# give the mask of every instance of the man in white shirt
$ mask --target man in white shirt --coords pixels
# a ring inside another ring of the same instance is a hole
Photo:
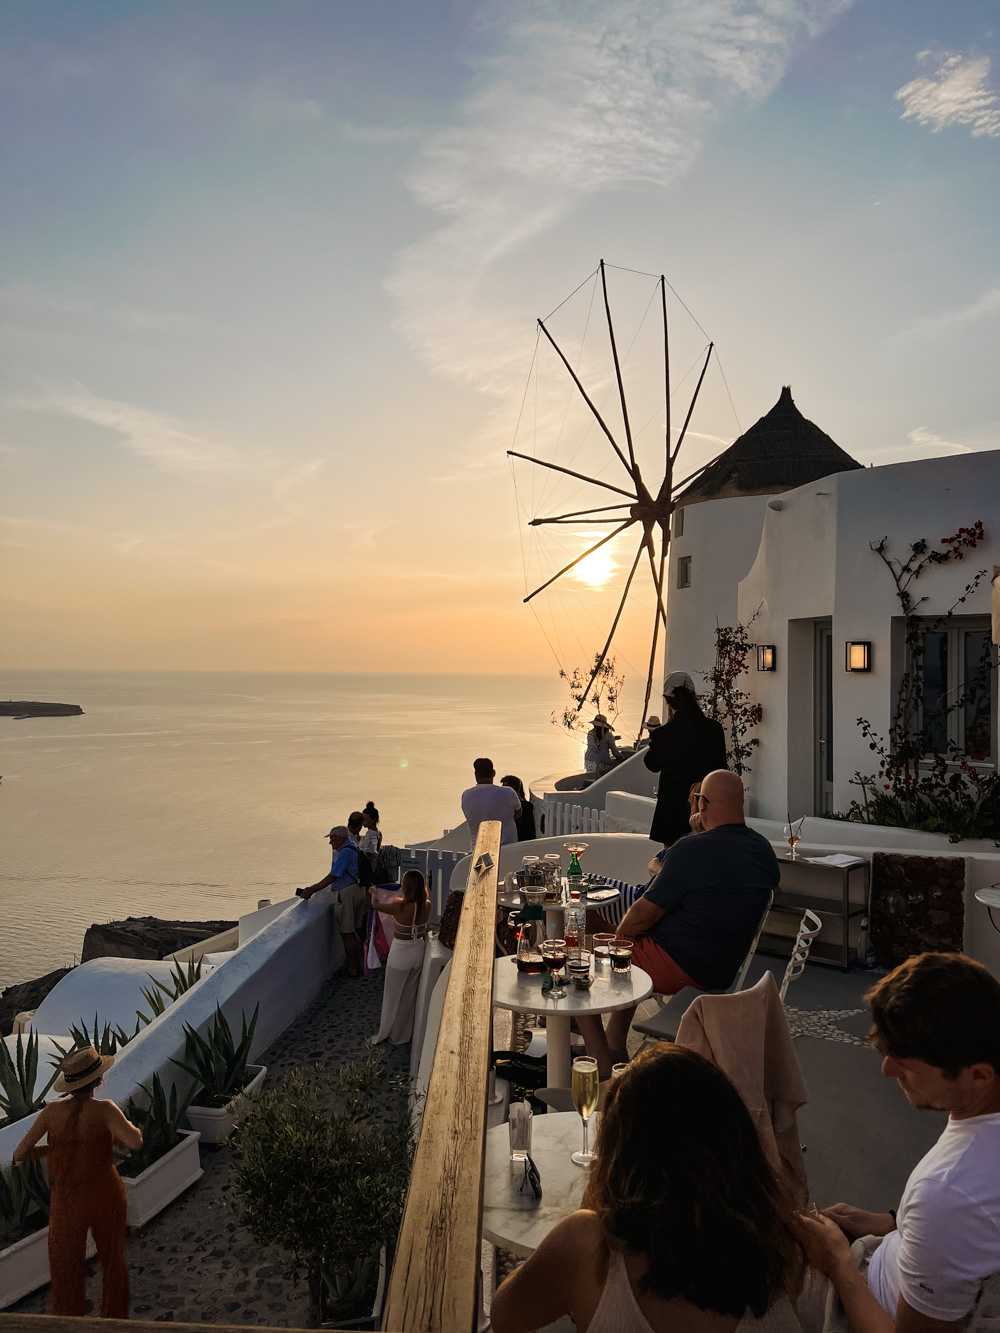
[[[876,1214],[841,1203],[825,1210],[820,1220],[803,1219],[804,1240],[813,1266],[830,1276],[853,1333],[938,1333],[964,1325],[983,1278],[1000,1270],[1000,984],[982,965],[960,954],[927,954],[912,957],[876,985],[866,998],[874,1021],[870,1040],[883,1056],[882,1068],[918,1109],[945,1110],[950,1116],[942,1136],[911,1173],[897,1211]],[[866,1275],[860,1271],[847,1237],[864,1237],[871,1256]]]
[[[521,812],[521,805],[516,793],[511,788],[494,784],[495,770],[490,758],[477,758],[474,762],[476,785],[464,791],[461,798],[462,811],[468,823],[470,838],[470,850],[474,849],[480,824],[485,821],[501,821],[501,845],[517,842],[515,819]]]

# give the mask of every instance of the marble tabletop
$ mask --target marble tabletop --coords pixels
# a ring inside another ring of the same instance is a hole
[[[649,997],[653,989],[650,975],[635,965],[625,974],[613,973],[608,964],[594,964],[593,969],[593,982],[589,991],[580,990],[567,981],[565,999],[555,1000],[541,994],[542,975],[520,974],[516,967],[516,959],[513,955],[495,960],[493,1004],[504,1009],[568,1017],[609,1012],[630,1007]]]
[[[522,1194],[518,1189],[524,1177],[524,1164],[511,1163],[509,1157],[509,1129],[506,1123],[489,1130],[486,1137],[483,1225],[483,1238],[524,1258],[528,1257],[554,1225],[579,1207],[587,1177],[587,1169],[574,1164],[570,1155],[582,1147],[582,1121],[576,1112],[551,1113],[533,1117],[531,1156],[540,1173],[543,1197],[536,1201],[527,1186]],[[589,1126],[591,1143],[599,1117],[594,1115]]]
[[[978,889],[975,893],[976,900],[989,908],[1000,908],[1000,885],[994,885]]]

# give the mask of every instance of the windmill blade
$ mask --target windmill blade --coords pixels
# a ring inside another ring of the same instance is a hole
[[[618,387],[627,445],[633,476],[635,475],[636,463],[625,394],[617,350],[607,288],[605,266],[602,258],[599,267],[610,342]]]
[[[653,583],[657,598],[657,620],[662,619],[666,631],[666,614],[663,599],[663,564],[669,543],[669,536],[665,532],[661,544],[661,563],[659,575],[657,573],[654,550],[651,536],[647,532],[645,544],[648,552]]]
[[[713,465],[727,451],[722,451],[714,457],[687,476],[680,481],[674,484],[673,491],[674,495],[679,492],[686,486]]]
[[[627,497],[631,500],[636,499],[629,492],[621,488],[564,467],[512,450],[508,450],[507,455],[525,460],[548,469],[569,475],[577,479],[603,488]]]
[[[583,516],[601,513],[612,510],[631,508],[629,504],[611,504],[580,511],[574,511],[564,515],[542,518],[529,519],[529,526],[536,526],[553,523],[568,522],[575,520],[583,521]],[[602,522],[617,521],[617,519],[609,517],[608,518],[588,521],[598,521]]]
[[[523,599],[523,603],[527,603],[587,557],[638,520],[629,518],[614,531],[603,538],[593,546],[576,558],[528,596]]]
[[[663,610],[662,603],[662,589],[664,568],[666,556],[666,543],[661,547],[658,582],[655,567],[653,571],[654,585],[657,590],[657,607],[655,612],[648,671],[642,713],[639,730],[640,737],[646,722],[655,671],[656,657],[660,621]]]
[[[596,660],[586,688],[581,697],[576,710],[578,714],[585,703],[595,679],[605,661],[626,602],[632,581],[639,563],[645,543],[645,538],[640,543],[623,591],[615,617],[603,649]]]
[[[666,457],[665,483],[669,495],[673,460],[671,454],[671,405],[668,318],[667,312],[665,275],[661,275],[660,280],[662,308],[664,346],[665,406],[665,435]]]
[[[632,477],[633,473],[629,464],[597,408],[585,390],[582,384],[569,362],[541,319],[537,323],[559,356],[577,388],[584,399],[623,465]]]
[[[705,361],[691,400],[686,417],[671,458],[671,462],[675,461],[685,438],[686,432],[704,380],[715,343],[710,342],[708,348]]]

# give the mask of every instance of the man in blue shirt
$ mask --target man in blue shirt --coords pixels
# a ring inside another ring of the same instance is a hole
[[[296,890],[297,895],[307,900],[324,888],[335,890],[335,919],[345,947],[347,973],[352,977],[361,976],[363,969],[363,949],[362,938],[368,907],[367,897],[359,882],[359,849],[346,826],[334,826],[327,835],[333,855],[330,873],[314,885]]]
[[[651,975],[655,991],[669,996],[689,985],[704,990],[721,990],[731,984],[751,944],[771,893],[777,888],[780,874],[776,855],[766,838],[746,826],[743,807],[744,791],[738,774],[718,769],[702,779],[697,811],[703,831],[680,839],[666,850],[660,871],[644,895],[633,904],[618,927],[617,935],[634,940],[633,962]],[[625,1050],[628,1031],[635,1011],[635,1006],[611,1014],[606,1034],[599,1017],[577,1018],[589,1052],[597,1058],[602,1078],[610,1074],[610,1064],[627,1058]]]

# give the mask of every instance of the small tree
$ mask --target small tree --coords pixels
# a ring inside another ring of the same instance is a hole
[[[734,626],[716,626],[716,660],[712,671],[703,674],[710,689],[705,705],[707,714],[722,724],[727,734],[727,762],[730,768],[741,776],[750,771],[749,759],[753,750],[760,745],[760,738],[749,734],[762,721],[762,709],[740,685],[740,679],[748,670],[748,660],[753,647],[748,634],[756,614],[746,626],[739,622]]]
[[[559,717],[553,714],[552,721],[572,734],[587,729],[587,724],[581,716],[584,702],[589,698],[596,712],[607,714],[612,724],[617,716],[617,705],[626,678],[618,673],[615,656],[606,657],[602,662],[599,652],[594,658],[593,666],[589,668],[574,668],[572,672],[560,670],[560,679],[566,681],[572,702],[566,706]]]
[[[308,1279],[312,1320],[355,1317],[372,1303],[380,1247],[394,1242],[401,1220],[413,1154],[413,1127],[407,1110],[385,1124],[371,1102],[385,1075],[384,1059],[371,1051],[364,1062],[344,1064],[333,1080],[318,1063],[308,1077],[302,1069],[293,1070],[277,1088],[252,1101],[234,1139],[239,1155],[235,1184],[241,1207],[241,1220],[259,1244],[277,1244],[290,1252],[293,1275],[304,1270]]]

